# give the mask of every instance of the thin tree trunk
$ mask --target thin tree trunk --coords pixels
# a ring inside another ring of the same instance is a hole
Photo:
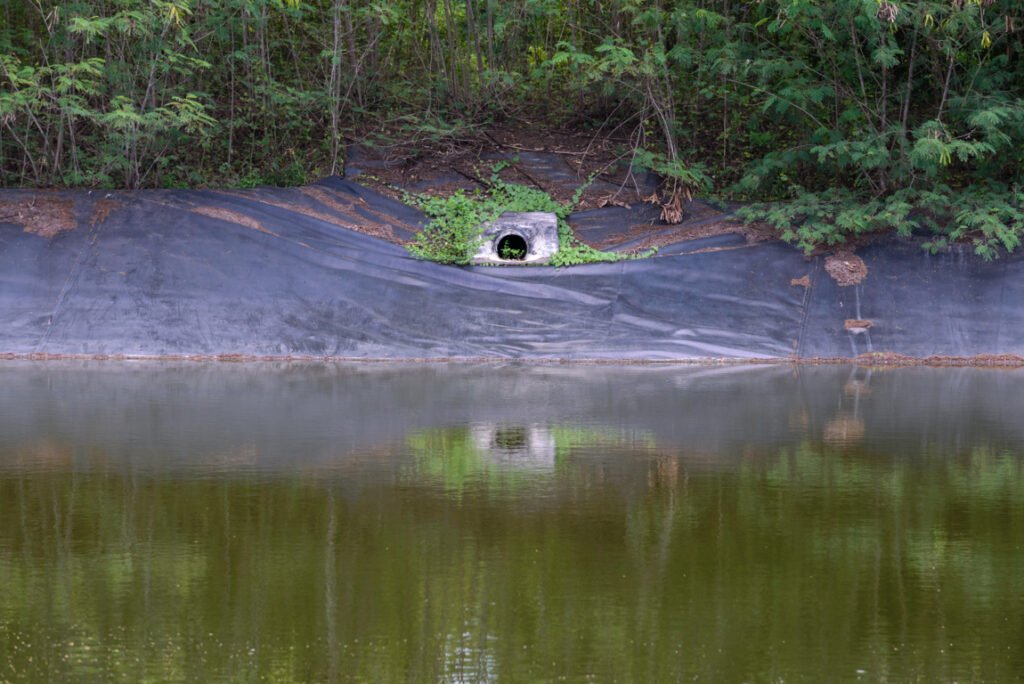
[[[476,18],[473,6],[473,0],[466,0],[467,24],[467,35],[472,37],[477,69],[477,90],[478,98],[482,95],[484,84],[484,68],[479,31],[476,24]]]
[[[447,31],[447,44],[449,55],[449,61],[451,73],[450,80],[450,97],[460,100],[459,91],[457,47],[456,42],[457,38],[452,8],[450,0],[443,0],[443,4]]]
[[[359,57],[358,59],[356,40],[356,32],[353,24],[351,7],[346,3],[342,3],[341,8],[343,21],[344,21],[349,63],[351,71],[350,77],[352,80],[349,90],[352,95],[361,107],[365,105],[364,95],[358,68]]]
[[[909,112],[913,89],[913,80],[918,33],[915,29],[912,39],[908,69],[906,92],[904,99],[900,125],[900,169],[905,168],[906,158],[907,136]],[[882,192],[886,191],[885,177],[883,175],[883,183]]]
[[[333,34],[332,53],[329,86],[329,100],[331,128],[331,174],[336,174],[340,145],[340,135],[339,130],[341,79],[340,69],[341,63],[342,23],[341,15],[343,7],[342,0],[335,0],[333,4]]]

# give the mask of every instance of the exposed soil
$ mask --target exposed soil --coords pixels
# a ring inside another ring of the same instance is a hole
[[[599,241],[587,242],[584,238],[580,238],[596,249],[605,250],[624,243],[647,236],[653,237],[653,233],[662,231],[665,227],[659,225],[646,223],[631,226],[627,231],[604,239]]]
[[[824,266],[826,271],[840,287],[845,287],[859,284],[867,277],[868,269],[863,260],[852,252],[847,250],[840,250],[834,254],[826,257]]]
[[[350,202],[342,202],[322,188],[310,186],[299,188],[299,192],[317,201],[335,211],[345,214],[350,214],[355,212],[355,205],[357,201],[364,208],[369,207],[366,203],[360,199]]]
[[[202,215],[240,225],[247,228],[278,237],[281,237],[278,234],[266,228],[258,221],[252,217],[245,214],[220,207],[206,206],[199,206],[191,209],[191,211]]]
[[[384,239],[395,244],[405,244],[396,234],[390,223],[396,220],[392,217],[388,217],[375,210],[361,198],[356,198],[351,202],[341,200],[337,195],[326,189],[313,186],[299,188],[300,192],[333,210],[345,215],[356,215],[359,221],[357,230],[366,234]],[[415,233],[416,228],[412,226],[399,226]],[[377,220],[367,219],[366,214],[375,216]],[[362,213],[357,212],[357,204]],[[336,219],[331,223],[337,223]]]
[[[120,200],[105,198],[96,201],[93,206],[89,221],[90,226],[95,226],[104,222],[112,211],[122,206]]]
[[[844,321],[844,329],[853,332],[863,332],[873,327],[873,323],[871,320],[863,319],[848,319]]]
[[[0,222],[15,224],[21,227],[23,231],[51,239],[62,232],[72,230],[77,226],[73,200],[53,196],[48,193],[41,193],[36,196],[24,199],[4,200],[0,201]]]
[[[355,211],[336,202],[333,203],[346,218],[342,218],[337,215],[317,210],[300,204],[237,192],[233,194],[268,205],[291,211],[332,224],[386,240],[393,243],[402,244],[401,240],[395,235],[391,226],[372,220],[360,215],[356,215]],[[302,188],[301,191],[308,195],[310,191],[326,192],[315,188]]]
[[[927,357],[913,357],[890,352],[873,352],[857,356],[854,360],[858,365],[871,366],[925,366],[948,367],[994,367],[1017,368],[1024,367],[1024,357],[1018,355],[1006,354],[998,355],[986,354],[964,357],[960,356],[935,355]]]
[[[602,240],[591,245],[598,249],[608,249],[643,237],[630,251],[641,252],[682,242],[728,234],[738,234],[744,237],[747,244],[751,244],[774,238],[775,234],[771,228],[762,224],[743,224],[738,220],[724,219],[696,225],[681,225],[673,228],[662,224],[643,224],[631,226],[626,232]]]
[[[447,197],[452,195],[459,191],[463,191],[476,189],[476,186],[465,182],[445,181],[441,181],[418,192],[420,194],[432,197]],[[359,176],[359,182],[374,188],[377,191],[394,199],[401,201],[405,201],[405,196],[402,191],[396,190],[396,187],[386,186],[366,176]]]
[[[578,207],[585,209],[620,203],[629,204],[639,202],[653,190],[644,180],[633,176],[628,169],[633,147],[628,139],[602,134],[589,134],[571,130],[553,129],[543,130],[524,125],[519,127],[493,127],[466,131],[459,136],[433,140],[423,138],[408,140],[407,134],[399,131],[368,131],[355,137],[360,141],[376,138],[398,141],[370,146],[360,144],[360,159],[354,163],[366,172],[361,181],[400,200],[402,192],[425,186],[427,194],[448,194],[458,189],[483,188],[495,164],[500,160],[521,157],[520,162],[507,166],[499,172],[499,177],[506,181],[529,185],[545,191],[561,203],[571,200],[578,187],[592,178],[595,182],[585,190]],[[544,153],[545,158],[559,160],[542,169],[531,163],[533,153]]]
[[[390,227],[379,225],[366,219],[354,220],[343,220],[336,215],[314,209],[290,202],[275,200],[263,197],[253,198],[260,202],[305,215],[328,223],[385,239],[392,242],[399,242]]]
[[[799,278],[795,278],[791,279],[790,284],[792,286],[798,286],[806,288],[810,288],[811,286],[810,275],[805,275]]]

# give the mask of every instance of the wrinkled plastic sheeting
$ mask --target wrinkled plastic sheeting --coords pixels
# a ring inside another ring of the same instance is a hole
[[[971,356],[989,354],[1024,354],[1024,261],[1018,252],[988,262],[974,255],[968,246],[957,246],[947,252],[931,255],[915,240],[890,239],[857,251],[868,267],[868,277],[858,286],[838,287],[822,269],[822,259],[815,262],[805,335],[800,346],[802,357],[840,357],[876,352],[895,352],[917,357],[940,356]],[[869,320],[872,326],[860,334],[844,330],[844,319]]]
[[[1022,265],[1017,255],[986,263],[960,250],[932,257],[912,241],[895,241],[860,251],[870,271],[863,284],[840,289],[824,272],[822,258],[808,259],[792,247],[774,242],[746,244],[729,235],[686,243],[686,249],[665,249],[656,258],[567,268],[455,268],[412,259],[401,246],[345,228],[365,220],[388,226],[395,237],[408,237],[424,220],[418,212],[345,179],[331,178],[315,186],[334,198],[326,205],[304,190],[263,188],[250,191],[156,191],[118,194],[121,206],[93,225],[82,208],[77,228],[46,239],[0,222],[0,354],[328,356],[362,358],[456,358],[479,357],[651,360],[658,359],[848,357],[868,351],[888,351],[911,355],[1020,353]],[[847,332],[845,319],[871,319],[866,332]],[[211,207],[228,211],[229,220],[208,214]],[[810,288],[790,283],[808,274]],[[86,193],[64,193],[87,205]]]

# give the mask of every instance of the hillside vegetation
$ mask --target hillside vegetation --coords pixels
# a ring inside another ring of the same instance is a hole
[[[0,0],[0,181],[7,186],[171,187],[210,184],[295,184],[343,168],[345,141],[383,132],[395,139],[464,137],[489,124],[522,121],[617,136],[635,165],[652,169],[664,178],[663,201],[670,206],[698,193],[753,202],[744,215],[775,224],[784,237],[808,249],[882,231],[928,231],[934,250],[949,240],[970,240],[985,257],[1019,246],[1024,224],[1022,181],[1024,146],[1024,8],[1018,0],[834,0],[653,0]]]

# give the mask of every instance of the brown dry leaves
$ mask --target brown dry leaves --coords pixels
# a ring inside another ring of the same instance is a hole
[[[112,211],[120,207],[122,203],[118,200],[105,198],[96,201],[93,206],[89,221],[90,226],[95,226],[104,222]]]
[[[673,194],[671,198],[661,206],[661,220],[668,224],[673,225],[680,224],[683,220],[684,215],[683,204],[683,198],[681,193],[678,192]]]
[[[618,207],[628,209],[632,208],[628,202],[618,199],[616,194],[610,194],[598,198],[595,204],[595,208],[603,208],[609,206]]]
[[[26,232],[50,239],[65,231],[73,230],[77,225],[74,212],[74,203],[72,199],[39,196],[26,199],[0,200],[0,222],[11,223],[19,226]]]
[[[193,212],[209,217],[233,223],[264,233],[278,237],[278,234],[264,227],[260,222],[248,215],[238,212],[220,207],[206,206],[192,208]]]
[[[868,273],[868,268],[862,259],[849,250],[841,250],[832,255],[826,257],[824,266],[826,271],[840,287],[845,287],[860,284],[866,277]]]
[[[795,278],[791,279],[790,284],[792,286],[798,286],[806,288],[811,288],[811,283],[809,275],[805,275],[799,278]]]

